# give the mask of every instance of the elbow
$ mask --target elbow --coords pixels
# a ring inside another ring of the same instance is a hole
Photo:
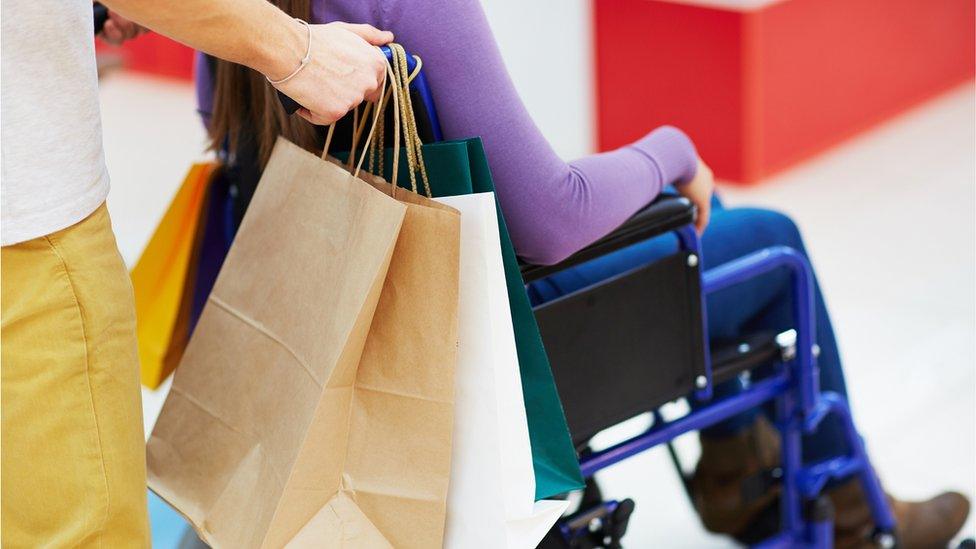
[[[582,171],[571,165],[560,180],[559,192],[548,195],[548,202],[533,215],[520,217],[518,222],[510,225],[514,245],[518,256],[528,264],[549,266],[560,263],[608,232],[601,214],[595,211],[592,196],[593,185]]]
[[[646,138],[660,142],[669,144],[685,152],[693,154],[697,156],[697,151],[693,142],[685,132],[675,126],[669,125],[662,125],[649,133]]]
[[[694,178],[698,163],[698,154],[694,144],[684,132],[673,126],[664,125],[656,129],[643,138],[631,145],[652,160],[658,170],[663,184],[678,184],[687,182]]]
[[[571,234],[543,234],[537,233],[528,238],[519,238],[513,233],[513,243],[517,254],[521,260],[529,264],[546,266],[558,264],[576,253],[582,246],[570,238]]]
[[[537,251],[531,251],[527,254],[519,254],[520,258],[527,263],[534,265],[539,265],[544,266],[555,265],[567,259],[575,253],[576,249],[566,248],[562,248],[554,249],[541,249]]]

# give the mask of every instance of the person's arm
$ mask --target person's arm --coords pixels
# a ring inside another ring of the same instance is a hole
[[[102,1],[108,8],[141,25],[207,53],[257,70],[272,80],[282,80],[298,68],[309,47],[309,29],[265,0],[106,0]],[[297,75],[276,87],[305,107],[300,114],[314,123],[327,125],[364,100],[375,97],[385,76],[386,59],[374,46],[388,43],[394,36],[367,25],[333,24],[311,26],[310,62]]]
[[[709,181],[696,177],[698,158],[691,140],[675,127],[661,127],[631,145],[567,163],[557,155],[531,119],[508,75],[479,0],[381,0],[382,9],[376,9],[377,0],[312,0],[316,20],[358,20],[393,28],[405,49],[422,57],[426,76],[434,95],[438,114],[446,139],[481,136],[494,178],[497,196],[518,255],[534,264],[554,264],[612,231],[657,196],[664,185],[690,183],[679,187],[679,192],[697,191],[703,195]],[[544,48],[544,33],[535,37]]]

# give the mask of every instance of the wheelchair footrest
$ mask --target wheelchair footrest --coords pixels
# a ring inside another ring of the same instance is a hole
[[[561,520],[538,547],[546,549],[621,549],[621,541],[627,530],[635,505],[634,500],[626,499],[620,502],[614,501],[601,502],[594,506],[579,511]]]

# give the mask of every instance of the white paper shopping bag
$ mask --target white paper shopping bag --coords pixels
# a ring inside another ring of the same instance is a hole
[[[495,201],[493,192],[436,199],[461,211],[460,291],[459,296],[459,347],[456,380],[454,439],[444,547],[449,548],[534,548],[567,507],[567,501],[534,501],[535,479],[517,355],[501,254]]]

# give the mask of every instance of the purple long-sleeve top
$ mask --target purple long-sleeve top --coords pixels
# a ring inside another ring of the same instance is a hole
[[[342,21],[371,24],[378,28],[392,31],[406,50],[423,58],[425,74],[432,88],[445,139],[482,137],[495,183],[497,197],[519,257],[536,264],[553,264],[606,235],[655,198],[665,185],[684,183],[695,176],[698,156],[691,141],[678,128],[662,126],[632,144],[613,151],[592,155],[568,163],[559,158],[529,116],[509,77],[479,0],[312,0],[312,22]],[[212,94],[206,63],[198,63],[197,86],[200,109],[205,118],[212,108]]]

